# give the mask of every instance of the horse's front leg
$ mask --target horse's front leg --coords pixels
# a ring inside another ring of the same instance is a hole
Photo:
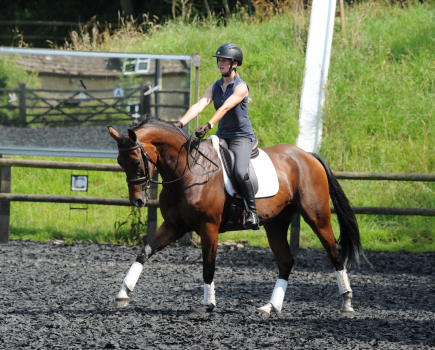
[[[211,311],[216,307],[215,292],[215,286],[213,281],[215,272],[215,265],[218,241],[218,226],[210,223],[206,223],[199,233],[201,240],[203,263],[204,296],[201,306],[197,308],[192,312],[191,316],[197,316],[206,317],[206,313]]]
[[[165,221],[156,232],[152,240],[142,248],[137,256],[136,261],[132,265],[123,281],[121,288],[115,299],[115,308],[126,307],[130,301],[130,295],[133,291],[143,269],[144,264],[153,254],[162,249],[171,243],[181,238],[186,231],[181,227],[177,226],[177,227],[172,226]]]

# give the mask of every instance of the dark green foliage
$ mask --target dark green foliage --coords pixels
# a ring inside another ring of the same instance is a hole
[[[130,213],[125,221],[117,220],[114,225],[115,231],[114,236],[115,240],[119,243],[137,243],[142,241],[143,236],[146,232],[147,225],[143,221],[141,209],[135,207],[131,207]]]

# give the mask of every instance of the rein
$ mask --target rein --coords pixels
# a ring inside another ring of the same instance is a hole
[[[175,180],[169,181],[163,181],[161,182],[153,180],[150,176],[149,165],[148,161],[150,162],[157,168],[156,164],[145,150],[140,142],[136,141],[137,145],[131,148],[125,149],[118,149],[119,152],[126,152],[135,150],[139,148],[143,159],[145,169],[144,170],[144,176],[136,179],[126,179],[127,184],[137,184],[146,183],[146,189],[150,188],[150,183],[159,184],[168,184],[176,182],[180,180],[186,176],[189,173],[187,172],[183,175]],[[198,164],[196,160],[199,153],[217,168],[214,169],[201,174],[193,173],[190,166],[189,162],[189,158],[194,131],[190,137],[181,129],[178,128],[188,142],[188,148],[187,155],[186,159],[189,172],[194,175],[199,176],[203,176],[208,174],[213,173],[219,170],[219,166],[214,162],[202,153],[199,149],[202,140],[200,139],[194,156],[193,157],[193,164],[197,163]]]

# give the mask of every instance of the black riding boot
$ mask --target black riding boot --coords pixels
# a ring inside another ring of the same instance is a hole
[[[244,198],[245,203],[246,211],[248,215],[247,218],[244,215],[243,220],[244,229],[259,230],[259,219],[257,213],[255,201],[255,195],[251,181],[248,174],[245,174],[244,180],[238,183],[241,191],[241,193]]]

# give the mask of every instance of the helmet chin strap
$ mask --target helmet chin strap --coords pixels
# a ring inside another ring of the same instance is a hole
[[[222,74],[222,77],[229,77],[234,70],[236,70],[237,67],[233,67],[233,63],[236,61],[233,59],[232,59],[230,68],[228,73],[226,74]]]

